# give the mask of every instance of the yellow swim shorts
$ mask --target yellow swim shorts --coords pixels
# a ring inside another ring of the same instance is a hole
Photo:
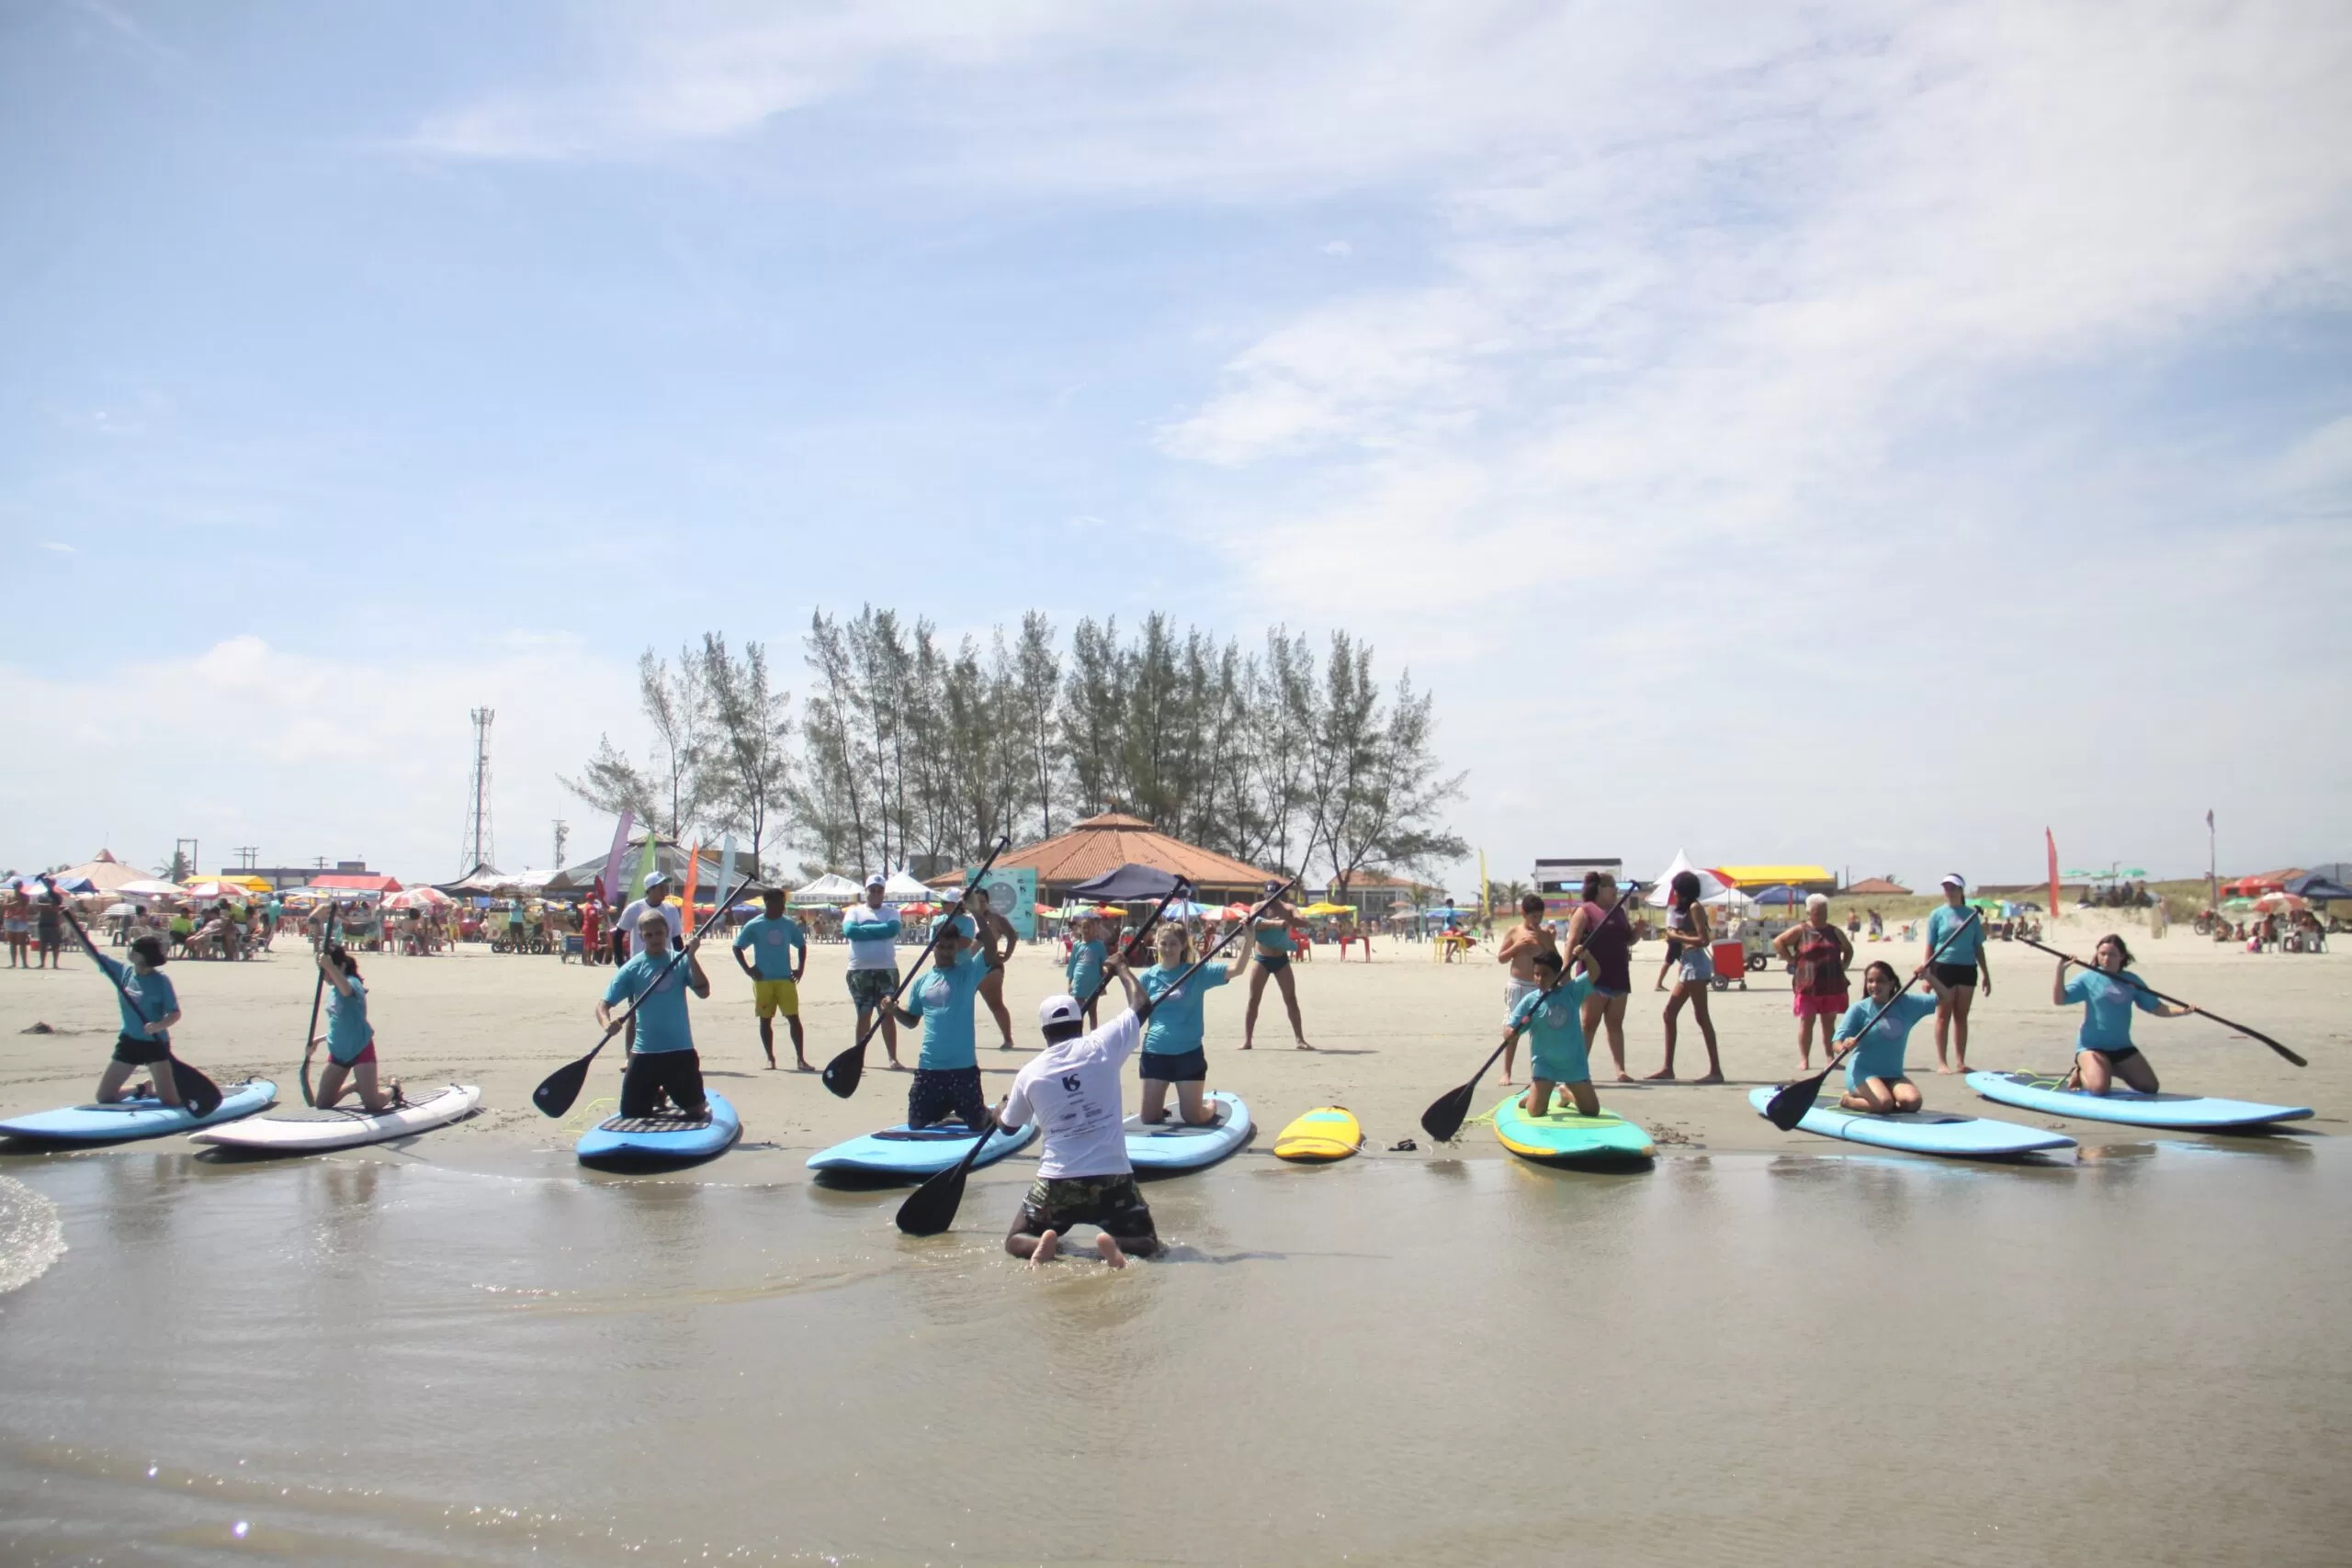
[[[758,1015],[762,1019],[773,1018],[780,1012],[786,1017],[797,1017],[798,1012],[797,984],[792,978],[779,979],[758,979],[754,981],[754,998]]]

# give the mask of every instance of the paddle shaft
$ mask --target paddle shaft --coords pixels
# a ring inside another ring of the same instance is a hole
[[[956,900],[934,923],[931,936],[919,955],[852,1046],[830,1062],[824,1077],[827,1088],[845,1099],[854,1089],[854,1079],[849,1091],[834,1089],[832,1078],[834,1066],[851,1063],[862,1064],[863,1055],[875,1032],[894,1011],[899,998],[934,951],[939,936],[961,913],[972,891],[1009,844],[1009,836],[1001,836],[986,861],[968,880]]]
[[[315,1101],[310,1077],[311,1057],[314,1049],[326,978],[322,966],[315,976],[313,1001],[308,1028],[305,1034],[305,1047],[298,1076],[304,1103],[307,1107],[315,1107]],[[319,953],[324,955],[332,942],[335,919],[335,906],[331,899],[322,929]]]
[[[2158,990],[2127,971],[2109,973],[2064,952],[2028,938],[2018,937],[2018,941],[2054,957],[2112,979],[2120,978],[2163,1001],[2186,1009],[2261,1043],[2297,1066],[2308,1066],[2308,1061],[2299,1054],[2260,1032],[2211,1012],[2205,1009]]]
[[[45,876],[40,880],[61,916],[100,970],[109,980],[125,1006],[149,1026],[153,1023],[140,1002],[132,997],[120,978],[103,962],[88,934],[57,890],[52,880]],[[174,1084],[178,1086],[183,1071],[200,1087],[200,1093],[192,1096],[186,1088],[179,1089],[185,1107],[199,1116],[208,1115],[218,1105],[220,1091],[211,1079],[198,1069],[177,1060],[165,1039],[165,1065],[172,1068]]]

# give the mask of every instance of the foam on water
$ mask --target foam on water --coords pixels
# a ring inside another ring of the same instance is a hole
[[[44,1274],[67,1247],[57,1205],[11,1178],[0,1175],[0,1295],[17,1290]]]

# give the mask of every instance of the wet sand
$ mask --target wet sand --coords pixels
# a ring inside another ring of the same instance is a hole
[[[1269,987],[1254,1052],[1239,1053],[1243,982],[1212,994],[1207,1006],[1211,1086],[1242,1094],[1268,1136],[1296,1113],[1323,1103],[1353,1109],[1376,1150],[1420,1134],[1417,1118],[1431,1100],[1467,1077],[1499,1039],[1503,972],[1486,949],[1453,965],[1431,962],[1427,946],[1384,942],[1374,962],[1340,964],[1328,948],[1295,968],[1313,1054],[1293,1050],[1275,991]],[[481,1085],[483,1109],[465,1124],[431,1134],[430,1158],[503,1169],[560,1155],[617,1092],[618,1050],[608,1050],[572,1115],[559,1126],[531,1110],[527,1094],[545,1074],[594,1044],[594,1001],[612,971],[468,947],[426,960],[373,955],[363,964],[386,1067],[417,1087],[455,1080]],[[2132,932],[2139,969],[2151,984],[2267,1031],[2312,1059],[2303,1070],[2204,1020],[2137,1020],[2136,1036],[2171,1090],[2312,1105],[2308,1134],[2341,1132],[2352,1097],[2352,949],[2317,955],[2250,955],[2177,931],[2161,942]],[[733,1155],[689,1179],[774,1181],[797,1179],[809,1152],[901,1118],[906,1078],[888,1070],[877,1038],[860,1093],[844,1102],[792,1068],[779,1026],[780,1072],[763,1070],[747,981],[722,952],[706,963],[714,996],[692,1010],[707,1074],[742,1111],[746,1141]],[[1712,999],[1728,1085],[1600,1084],[1603,1101],[1650,1129],[1662,1151],[1783,1149],[1824,1141],[1774,1131],[1747,1105],[1747,1089],[1796,1075],[1795,1030],[1784,975],[1774,969]],[[222,1081],[254,1074],[277,1080],[283,1104],[300,1104],[294,1075],[311,1001],[312,972],[290,938],[273,954],[246,963],[178,963],[170,967],[189,1019],[175,1034],[181,1054]],[[0,971],[0,1114],[85,1100],[111,1049],[117,1012],[107,983],[84,961],[60,973]],[[1996,1069],[2061,1069],[2068,1060],[2080,1010],[2050,1005],[2051,961],[2019,945],[1993,943],[1994,994],[1979,998],[1972,1022],[1971,1065]],[[1030,1052],[1036,1002],[1061,986],[1059,964],[1034,946],[1016,953],[1005,987],[1018,1050],[999,1053],[992,1022],[980,1017],[981,1064],[993,1099]],[[842,945],[817,946],[801,989],[810,1062],[818,1066],[854,1039]],[[1661,996],[1646,989],[1663,949],[1653,942],[1638,951],[1627,1025],[1629,1070],[1645,1075],[1662,1060]],[[1952,1078],[1936,1076],[1930,1025],[1913,1033],[1909,1063],[1931,1107],[1990,1110]],[[2105,923],[2075,917],[2055,927],[2050,942],[2086,955]],[[1704,1071],[1704,1055],[1686,1008],[1677,1068],[1686,1079]],[[2131,1129],[2069,1122],[2064,1129],[2087,1145],[2144,1137]],[[1863,942],[1860,958],[1885,954],[1905,973],[1924,955],[1917,944]],[[1460,1142],[1465,1156],[1503,1157],[1491,1137],[1474,1125]],[[1482,1113],[1503,1091],[1490,1074],[1477,1105]],[[1609,1070],[1605,1040],[1594,1052],[1596,1071]],[[63,1032],[20,1033],[39,1021]]]

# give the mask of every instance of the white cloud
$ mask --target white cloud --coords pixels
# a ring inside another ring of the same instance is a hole
[[[39,547],[51,552],[68,555],[76,553],[74,547],[62,542],[52,541],[41,541]]]
[[[1344,240],[1332,240],[1324,243],[1318,247],[1321,254],[1340,257],[1352,256],[1354,247],[1351,242]]]

